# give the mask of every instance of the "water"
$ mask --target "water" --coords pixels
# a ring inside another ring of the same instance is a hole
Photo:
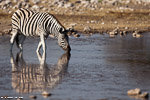
[[[57,44],[56,39],[48,38],[47,43],[47,51],[46,60],[45,57],[39,54],[37,55],[35,51],[38,44],[39,38],[28,38],[25,40],[23,53],[19,53],[19,50],[14,46],[12,55],[9,51],[9,37],[0,37],[0,67],[1,71],[0,76],[0,96],[18,97],[22,97],[26,100],[30,99],[30,95],[36,95],[38,100],[100,100],[104,99],[109,100],[135,100],[126,95],[129,89],[139,88],[143,91],[147,91],[150,92],[150,78],[150,45],[149,47],[150,39],[150,33],[146,33],[143,37],[139,38],[133,38],[130,34],[126,36],[122,37],[118,36],[114,38],[110,38],[107,34],[103,35],[98,34],[90,36],[91,37],[82,36],[79,38],[75,38],[71,37],[70,42],[72,50],[70,54],[65,53]],[[46,91],[52,94],[51,96],[45,97],[40,94],[44,91]]]

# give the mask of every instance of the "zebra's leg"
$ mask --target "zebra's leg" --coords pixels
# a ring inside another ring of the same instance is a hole
[[[42,42],[40,41],[37,48],[36,52],[39,53],[39,51],[42,45]]]
[[[12,51],[12,46],[13,48],[14,41],[17,35],[18,31],[19,30],[13,29],[12,32],[12,36],[10,40],[10,51]]]
[[[21,35],[20,39],[19,40],[19,46],[21,52],[23,49],[23,43],[26,37],[25,35]]]

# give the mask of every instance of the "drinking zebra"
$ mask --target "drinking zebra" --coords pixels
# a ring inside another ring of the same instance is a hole
[[[10,50],[12,51],[12,49],[15,39],[17,46],[21,49],[19,50],[23,50],[23,48],[22,46],[24,41],[27,35],[28,36],[38,36],[40,37],[40,41],[36,50],[38,53],[42,45],[43,48],[43,51],[45,54],[46,50],[46,46],[45,41],[47,38],[49,34],[53,34],[58,40],[58,43],[61,48],[67,51],[70,51],[71,49],[69,43],[69,39],[67,34],[69,30],[66,30],[64,26],[58,21],[54,15],[47,13],[38,12],[34,12],[28,9],[21,8],[15,12],[12,16],[12,36],[10,40],[11,46]]]

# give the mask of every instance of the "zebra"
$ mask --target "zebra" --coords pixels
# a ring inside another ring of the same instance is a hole
[[[69,38],[67,34],[70,31],[66,29],[65,28],[60,22],[59,22],[55,16],[49,13],[45,12],[35,12],[28,9],[23,8],[19,8],[12,16],[12,36],[10,40],[11,48],[10,46],[10,51],[12,51],[12,48],[15,40],[18,47],[22,52],[23,48],[23,43],[26,37],[29,36],[38,36],[40,37],[40,41],[36,50],[36,52],[40,52],[39,51],[42,45],[43,49],[44,54],[46,51],[46,45],[45,41],[49,35],[50,34],[54,35],[58,40],[58,44],[63,50],[68,51],[70,52],[71,50],[69,42]]]

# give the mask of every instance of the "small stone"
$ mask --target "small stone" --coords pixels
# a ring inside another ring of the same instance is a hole
[[[116,21],[113,23],[117,24],[119,22]]]
[[[48,8],[43,7],[45,8],[41,9],[44,11],[48,11]]]
[[[104,25],[106,23],[103,22],[100,24]]]
[[[83,31],[86,32],[90,32],[91,31],[91,27],[87,26],[85,27],[84,27]]]
[[[13,11],[8,11],[9,14],[13,13],[11,12]]]
[[[76,23],[71,23],[70,26],[72,28],[78,24]]]
[[[58,7],[63,7],[64,6],[64,2],[58,2],[57,5],[58,3]]]
[[[18,8],[16,4],[15,7],[14,5],[12,9],[17,9]]]
[[[14,3],[16,3],[20,0],[13,0]]]
[[[74,37],[80,37],[80,35],[79,34],[75,34]]]
[[[136,30],[138,30],[137,26],[135,29]]]
[[[48,1],[43,1],[40,3],[46,4],[47,2]]]
[[[89,4],[89,1],[83,0],[81,2],[81,4]]]
[[[127,92],[128,95],[139,95],[141,92],[142,91],[138,88],[134,89],[132,89]]]
[[[127,32],[125,31],[120,31],[120,36],[126,35]]]
[[[70,0],[63,0],[64,2],[68,2]]]
[[[131,35],[134,37],[139,38],[143,35],[140,34],[136,31]]]
[[[118,33],[118,28],[116,28],[108,34],[112,35],[117,35]]]
[[[115,33],[116,32],[112,31],[108,33],[111,35],[115,35]]]
[[[44,91],[42,94],[44,98],[45,97],[46,98],[52,95],[53,94],[46,92],[48,91]]]
[[[29,0],[24,0],[24,2],[29,2]]]
[[[33,3],[36,4],[40,3],[40,0],[32,0]]]
[[[99,0],[90,0],[91,3],[95,3],[95,4],[99,2]]]
[[[120,35],[124,35],[123,31],[120,31]]]
[[[24,7],[28,4],[26,2],[22,2],[22,6]]]
[[[126,35],[127,33],[127,31],[123,31],[123,34]]]
[[[52,3],[54,5],[58,4],[58,3],[62,1],[59,0],[54,0]],[[52,2],[48,2],[50,3]]]
[[[136,38],[139,38],[143,35],[139,34],[138,34],[137,33]]]
[[[6,0],[5,3],[6,4],[10,5],[11,4],[12,4],[11,0]]]
[[[98,23],[94,20],[91,20],[91,23]]]
[[[35,99],[38,97],[34,95],[32,95],[28,97],[31,97],[29,98]]]
[[[72,3],[68,3],[63,6],[66,8],[73,7],[75,5]]]
[[[29,9],[31,6],[30,4],[26,4],[25,8]]]
[[[148,98],[149,96],[150,95],[146,92],[143,93],[138,96],[141,98]]]
[[[112,38],[114,38],[116,36],[112,34],[108,35]]]
[[[8,99],[6,98],[10,96],[1,96],[2,99]]]
[[[21,8],[22,6],[22,2],[18,2],[17,4],[17,8]]]
[[[41,8],[37,5],[33,5],[32,8],[32,10],[37,11],[41,10],[39,9]]]
[[[80,2],[82,1],[79,0],[75,1],[75,3],[82,3]]]
[[[125,27],[126,31],[128,28],[129,27]]]

